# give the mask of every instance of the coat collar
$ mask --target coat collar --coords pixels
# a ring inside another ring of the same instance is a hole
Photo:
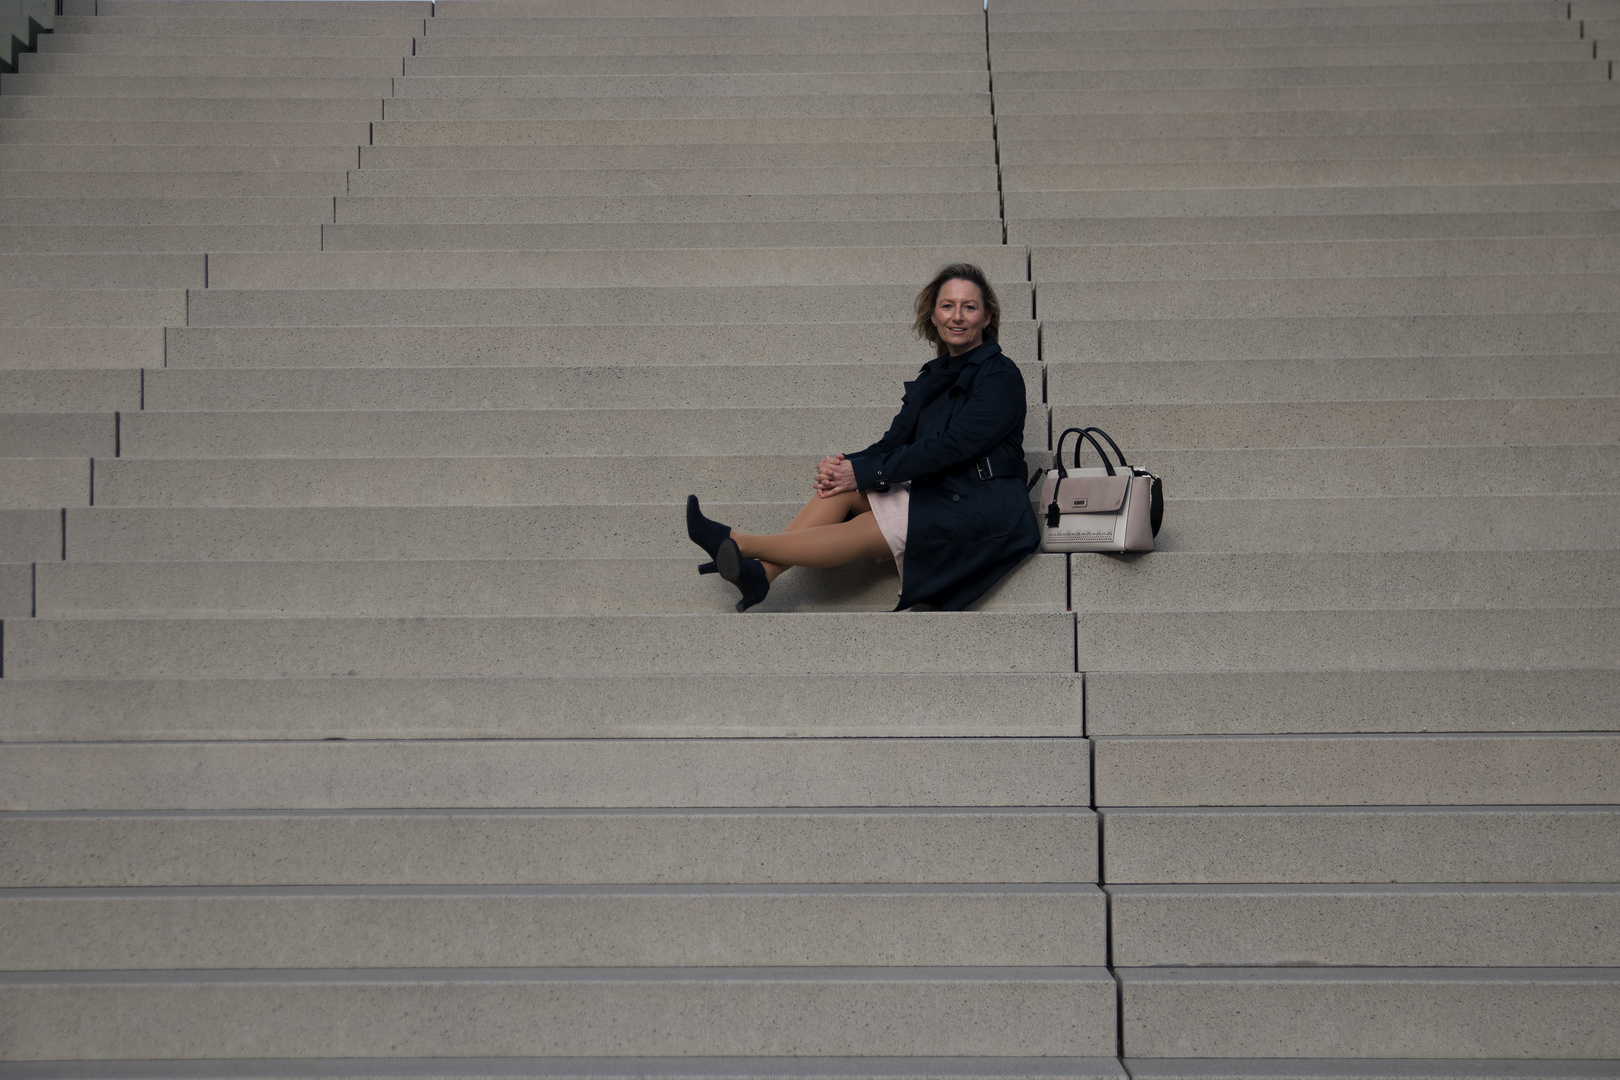
[[[924,365],[924,370],[930,373],[951,374],[959,374],[1000,352],[999,343],[994,339],[987,339],[978,346],[966,353],[953,357],[947,355],[937,357]]]

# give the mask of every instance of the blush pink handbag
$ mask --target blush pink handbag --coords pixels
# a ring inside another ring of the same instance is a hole
[[[1066,429],[1058,439],[1052,469],[1031,479],[1042,483],[1037,509],[1040,522],[1042,553],[1152,551],[1163,517],[1162,481],[1156,475],[1129,465],[1116,443],[1098,427]],[[1100,468],[1080,468],[1080,452],[1084,441],[1090,441],[1103,461]],[[1062,461],[1063,442],[1072,433],[1077,435],[1072,468],[1066,470]],[[1117,469],[1096,439],[1098,435],[1115,451]]]

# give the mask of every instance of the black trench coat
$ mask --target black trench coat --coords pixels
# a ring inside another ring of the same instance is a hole
[[[1039,547],[1039,533],[1025,487],[1027,475],[1022,443],[1026,409],[1023,375],[993,339],[982,345],[959,357],[939,357],[923,366],[916,380],[907,383],[902,406],[886,434],[866,449],[845,455],[852,463],[858,489],[879,491],[908,480],[912,483],[901,595],[896,610],[922,603],[944,610],[962,610]]]

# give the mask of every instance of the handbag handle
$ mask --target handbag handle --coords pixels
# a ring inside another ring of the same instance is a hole
[[[1094,433],[1106,441],[1113,450],[1117,458],[1118,465],[1123,468],[1129,468],[1125,456],[1113,439],[1099,427],[1089,427],[1083,430],[1089,433]],[[1080,447],[1077,442],[1076,453],[1076,462],[1075,467],[1079,468],[1078,457]],[[1106,455],[1102,455],[1101,448],[1098,446],[1099,454],[1103,456],[1106,463]],[[1095,440],[1092,445],[1096,445]]]
[[[1063,443],[1069,434],[1075,433],[1081,436],[1077,441],[1074,453],[1074,468],[1079,469],[1082,440],[1090,441],[1099,454],[1108,476],[1115,476],[1115,468],[1105,452],[1092,433],[1100,434],[1113,446],[1113,441],[1098,428],[1068,428],[1059,437],[1054,455],[1053,467],[1058,471],[1060,479],[1066,478],[1067,474],[1062,462],[1062,453]],[[1124,462],[1122,454],[1120,459],[1122,466]],[[1117,455],[1118,447],[1114,446]]]

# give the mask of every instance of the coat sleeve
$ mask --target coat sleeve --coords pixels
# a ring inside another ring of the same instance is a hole
[[[952,418],[947,429],[899,446],[885,446],[883,440],[852,458],[857,487],[865,491],[880,482],[899,483],[936,473],[985,455],[1024,424],[1026,408],[1025,388],[1022,374],[1010,363],[977,378],[971,397]]]

